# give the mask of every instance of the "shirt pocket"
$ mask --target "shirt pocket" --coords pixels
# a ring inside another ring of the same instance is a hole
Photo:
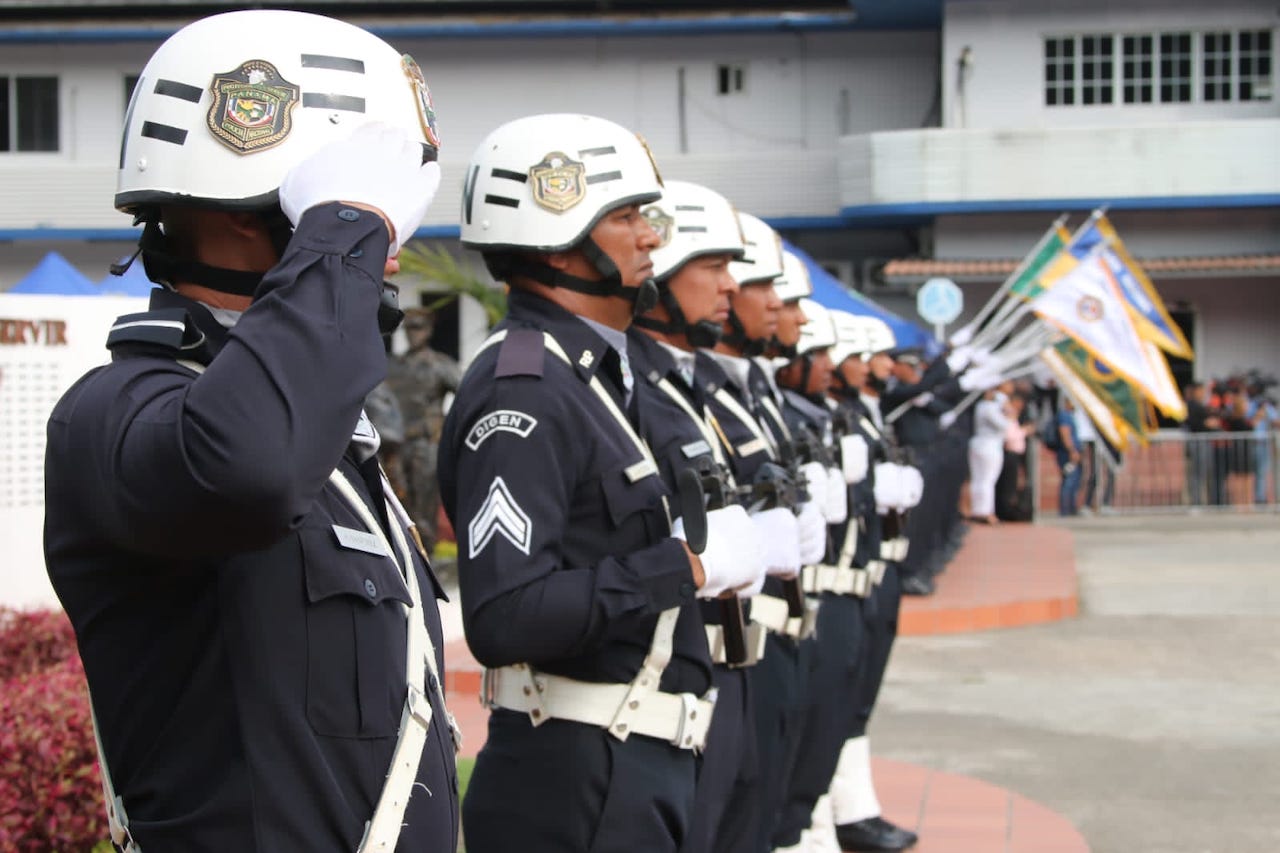
[[[398,730],[405,692],[406,621],[401,606],[411,600],[397,565],[387,557],[341,546],[334,531],[328,528],[303,528],[299,533],[303,556],[307,603],[307,716],[317,735],[365,738],[393,736]]]
[[[608,518],[613,530],[621,532],[625,538],[641,545],[668,535],[670,528],[664,488],[660,479],[656,474],[649,474],[632,483],[628,478],[624,467],[604,474],[600,481],[604,504]],[[633,534],[637,539],[631,540]]]

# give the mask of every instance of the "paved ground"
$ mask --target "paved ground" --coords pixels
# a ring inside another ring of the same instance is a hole
[[[872,733],[875,751],[882,756],[976,777],[1023,794],[1061,813],[1080,829],[1096,853],[1280,852],[1280,517],[1243,515],[1154,518],[1092,518],[1073,521],[1081,588],[1081,617],[1067,622],[965,635],[905,638],[898,643]]]

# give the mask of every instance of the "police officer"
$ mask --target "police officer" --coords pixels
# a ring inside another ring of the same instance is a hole
[[[871,774],[867,725],[876,700],[896,633],[900,599],[896,562],[902,551],[900,518],[920,491],[918,470],[906,466],[889,433],[878,424],[877,387],[890,371],[885,351],[894,346],[892,332],[879,318],[855,316],[841,311],[830,312],[838,343],[830,350],[835,367],[830,395],[835,407],[835,418],[844,433],[841,443],[845,472],[854,483],[850,511],[850,527],[857,525],[857,544],[853,565],[866,567],[871,585],[861,604],[866,636],[855,695],[849,706],[849,725],[829,791],[828,815],[814,817],[815,828],[824,817],[842,851],[887,851],[907,849],[917,841],[916,835],[882,818]]]
[[[762,370],[752,357],[763,355],[778,331],[781,302],[773,285],[784,273],[780,238],[766,223],[748,214],[738,214],[746,248],[743,258],[730,264],[730,271],[740,287],[730,298],[730,309],[721,338],[713,348],[700,350],[695,366],[695,379],[708,397],[720,440],[738,483],[748,485],[761,483],[761,473],[776,470],[781,463],[792,463],[790,437],[783,423],[778,400],[761,380]],[[760,822],[758,850],[771,849],[798,746],[811,644],[802,643],[802,634],[810,633],[813,620],[788,601],[787,585],[793,586],[798,597],[798,579],[776,575],[766,581],[763,592],[751,600],[752,619],[768,628],[765,655],[748,676],[755,718],[760,771],[755,798]],[[796,512],[801,565],[820,561],[826,547],[826,523],[816,502],[810,500],[790,508]],[[796,472],[788,480],[799,480]]]
[[[400,242],[412,237],[439,182],[434,111],[417,63],[356,26],[296,12],[245,11],[195,21],[168,39],[146,65],[127,114],[115,206],[144,220],[141,259],[155,282],[150,311],[120,318],[107,338],[113,361],[81,378],[63,397],[50,418],[46,462],[46,556],[50,577],[75,627],[92,697],[114,842],[132,850],[343,851],[454,849],[457,837],[454,742],[440,684],[442,639],[435,600],[442,596],[406,516],[377,470],[377,436],[362,416],[361,403],[386,372],[383,339],[398,313],[382,289]]]
[[[488,739],[478,757],[463,813],[467,844],[471,851],[676,851],[693,821],[696,762],[712,717],[711,665],[705,633],[695,601],[751,584],[761,573],[754,527],[739,505],[707,513],[707,546],[695,555],[669,517],[675,502],[643,437],[649,412],[629,357],[625,331],[654,301],[650,253],[660,242],[639,208],[661,197],[661,182],[647,148],[636,135],[609,121],[582,115],[544,115],[515,120],[493,131],[475,152],[465,177],[461,233],[463,245],[481,251],[492,275],[511,285],[508,314],[468,368],[446,420],[440,455],[441,497],[459,538],[459,571],[466,639],[486,671],[484,697],[492,709]]]
[[[722,196],[697,184],[668,181],[661,200],[643,209],[661,239],[653,257],[660,302],[637,320],[629,333],[632,366],[653,399],[653,416],[645,418],[646,435],[669,487],[675,490],[681,473],[696,466],[712,507],[738,501],[737,486],[706,406],[706,394],[692,381],[696,347],[713,345],[719,339],[737,284],[727,269],[731,260],[742,257],[744,247],[734,208]],[[748,613],[736,599],[703,602],[702,610],[714,663],[713,680],[717,693],[717,709],[700,763],[694,825],[682,849],[689,851],[753,851],[760,835],[754,789],[758,774],[747,670],[763,653],[764,627],[745,621]],[[793,576],[800,569],[796,519],[790,509],[779,507],[760,511],[751,517],[760,534],[766,570]],[[742,596],[760,591],[757,583]]]

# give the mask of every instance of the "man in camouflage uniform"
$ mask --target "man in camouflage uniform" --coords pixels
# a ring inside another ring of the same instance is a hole
[[[433,315],[425,308],[407,309],[403,325],[410,345],[405,355],[391,358],[386,381],[398,400],[404,424],[404,439],[399,455],[403,473],[401,498],[423,537],[429,551],[437,539],[437,518],[439,495],[436,473],[438,444],[444,419],[444,396],[457,389],[461,371],[455,360],[431,348],[429,343],[433,330]]]

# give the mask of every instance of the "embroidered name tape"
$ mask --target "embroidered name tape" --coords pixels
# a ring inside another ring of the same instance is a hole
[[[538,423],[536,419],[522,412],[511,410],[496,410],[481,417],[472,427],[465,440],[466,446],[474,452],[480,445],[492,435],[498,432],[508,432],[526,439]]]
[[[705,455],[711,455],[711,446],[704,440],[699,440],[684,445],[680,448],[685,457],[690,459]]]

